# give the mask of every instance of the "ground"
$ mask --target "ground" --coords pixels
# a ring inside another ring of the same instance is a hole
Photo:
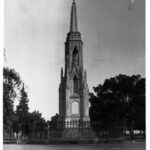
[[[78,145],[68,145],[70,144],[66,145],[24,145],[8,144],[4,144],[4,150],[144,150],[146,149],[145,142],[125,142],[127,143],[111,144],[94,144]]]

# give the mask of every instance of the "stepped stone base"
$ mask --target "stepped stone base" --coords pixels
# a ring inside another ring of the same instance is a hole
[[[57,129],[54,133],[52,137],[59,140],[91,140],[96,139],[96,138],[95,134],[91,128],[65,128],[61,129]]]

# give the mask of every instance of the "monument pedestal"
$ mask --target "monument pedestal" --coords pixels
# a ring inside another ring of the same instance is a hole
[[[57,130],[56,128],[55,134],[53,138],[54,139],[57,141],[61,141],[60,142],[62,141],[66,143],[68,142],[71,143],[84,143],[89,141],[93,141],[95,138],[96,140],[96,138],[95,134],[91,128],[62,128],[60,129],[59,127]]]
[[[84,140],[87,139],[85,140],[90,139],[94,139],[95,137],[95,135],[91,128],[64,128],[61,132],[61,139],[67,140],[71,140],[69,139],[74,140]]]
[[[92,140],[96,138],[95,134],[90,126],[90,121],[68,121],[66,122],[58,122],[57,127],[57,129],[53,132],[55,132],[54,134],[54,138],[56,138],[58,140],[68,141],[69,140],[75,141],[88,140]]]

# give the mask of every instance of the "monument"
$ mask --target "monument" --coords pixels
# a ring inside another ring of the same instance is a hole
[[[90,121],[89,114],[89,91],[87,81],[87,75],[85,69],[84,71],[83,62],[83,43],[82,41],[80,32],[78,31],[77,20],[76,4],[74,0],[72,4],[71,15],[70,26],[70,30],[67,36],[65,44],[65,70],[64,72],[62,67],[61,72],[61,81],[59,89],[59,120],[68,121],[75,121],[79,120],[84,121]]]
[[[79,134],[81,137],[82,135],[81,131],[76,129],[88,129],[90,128],[89,107],[89,91],[87,81],[87,74],[85,69],[84,71],[83,60],[83,43],[82,41],[80,32],[78,31],[77,16],[76,4],[75,0],[73,0],[71,11],[70,28],[70,30],[67,36],[65,44],[65,68],[64,72],[62,67],[61,70],[61,82],[59,88],[59,111],[58,128],[64,127],[63,128],[62,136],[67,136],[70,138],[71,134],[73,134],[73,136],[78,138]]]

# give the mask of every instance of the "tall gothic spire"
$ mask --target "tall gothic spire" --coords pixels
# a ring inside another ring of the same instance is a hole
[[[76,32],[78,30],[77,25],[77,18],[76,5],[75,0],[73,0],[71,12],[71,16],[70,25],[70,32]]]

